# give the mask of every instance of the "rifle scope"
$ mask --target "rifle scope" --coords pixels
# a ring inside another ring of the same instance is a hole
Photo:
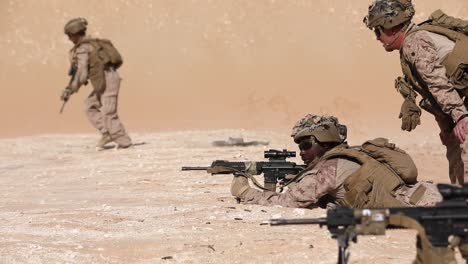
[[[285,149],[281,150],[269,149],[271,150],[264,151],[264,157],[270,159],[285,159],[291,157],[296,157],[296,152],[294,151],[289,151]]]
[[[468,183],[461,186],[457,186],[446,184],[438,184],[437,187],[441,195],[443,196],[444,200],[454,199],[459,198],[463,198],[468,199]]]

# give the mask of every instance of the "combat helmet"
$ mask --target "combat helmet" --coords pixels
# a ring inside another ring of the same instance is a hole
[[[86,19],[81,17],[79,18],[75,18],[67,22],[65,26],[64,27],[64,33],[68,35],[76,34],[81,32],[85,32],[87,28],[88,23]]]
[[[297,121],[292,130],[291,137],[293,137],[295,143],[299,143],[301,138],[313,136],[320,142],[329,142],[342,143],[346,141],[347,135],[347,127],[339,123],[337,118],[333,116],[322,116],[309,114],[304,117],[298,121]]]
[[[378,27],[381,27],[385,29],[389,29],[401,24],[407,23],[411,20],[415,13],[414,7],[410,0],[375,0],[369,7],[368,12],[363,21],[370,30],[374,29]]]

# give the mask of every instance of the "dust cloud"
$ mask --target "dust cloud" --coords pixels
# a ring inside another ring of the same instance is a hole
[[[364,27],[362,19],[371,0],[298,0],[294,1],[262,0],[257,1],[239,0],[167,0],[161,1],[139,0],[66,1],[56,0],[1,0],[0,5],[0,85],[1,92],[0,117],[2,124],[0,136],[7,137],[47,133],[72,133],[93,131],[82,111],[82,102],[92,88],[84,87],[71,100],[62,115],[57,114],[60,107],[59,94],[67,83],[68,51],[72,46],[63,33],[63,26],[69,19],[79,16],[86,17],[89,22],[88,34],[111,39],[124,56],[125,61],[120,73],[123,78],[120,101],[120,115],[129,132],[169,131],[174,130],[232,128],[259,129],[289,129],[296,119],[309,112],[335,114],[356,131],[374,129],[399,133],[398,113],[401,99],[393,87],[393,80],[400,72],[397,53],[386,53],[369,30]],[[420,0],[414,2],[417,9],[416,21],[422,21],[437,7],[454,16],[468,18],[468,5],[465,0]],[[425,119],[421,131],[434,129],[434,123]]]

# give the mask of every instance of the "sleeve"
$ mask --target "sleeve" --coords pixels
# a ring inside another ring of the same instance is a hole
[[[267,192],[262,192],[252,188],[245,200],[246,203],[253,203],[267,206],[278,205],[286,207],[307,208],[316,205],[320,198],[335,189],[336,183],[337,159],[332,159],[323,163],[318,169],[309,172],[295,185],[283,193]]]
[[[75,77],[74,78],[70,85],[70,89],[75,92],[78,91],[81,86],[87,82],[88,76],[88,61],[90,49],[89,51],[89,45],[85,44],[78,46],[75,52],[73,60],[75,61],[76,69]]]
[[[421,79],[427,86],[429,90],[441,108],[443,112],[451,116],[455,123],[462,115],[468,114],[468,112],[463,101],[463,100],[447,77],[445,67],[440,63],[437,51],[434,43],[427,33],[423,31],[419,31],[410,35],[404,45],[403,50],[403,54],[405,58],[416,71]]]

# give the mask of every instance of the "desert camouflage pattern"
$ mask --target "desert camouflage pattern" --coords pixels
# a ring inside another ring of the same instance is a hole
[[[389,29],[398,25],[402,24],[411,20],[415,13],[414,8],[410,0],[374,0],[372,4],[368,7],[368,13],[365,17],[363,21],[369,29],[373,29],[376,27],[381,27],[387,29]]]
[[[430,93],[437,102],[443,112],[451,117],[453,121],[457,121],[463,114],[467,114],[468,112],[461,97],[446,75],[446,70],[441,62],[445,57],[453,48],[453,44],[447,38],[422,30],[409,34],[404,40],[401,52],[403,58],[416,74],[420,85],[427,88]]]
[[[91,124],[104,135],[104,134],[109,133],[113,141],[117,143],[119,147],[127,147],[131,145],[131,140],[126,131],[117,114],[118,98],[121,79],[117,71],[112,68],[110,68],[104,71],[106,86],[103,92],[94,90],[92,92],[85,101],[85,112]],[[90,44],[84,43],[71,51],[70,58],[72,65],[76,70],[76,74],[74,79],[69,88],[74,92],[78,91],[81,86],[86,84],[88,80],[88,72],[89,54],[93,51],[94,47]]]
[[[434,206],[438,202],[442,201],[442,197],[439,192],[435,184],[428,182],[419,182],[413,185],[407,185],[400,188],[395,191],[396,198],[400,201],[409,206]],[[413,201],[411,198],[414,196],[420,196],[420,198]],[[422,193],[417,194],[418,190]]]
[[[70,62],[73,68],[76,69],[75,77],[69,87],[73,92],[78,92],[79,88],[87,83],[88,77],[88,67],[89,55],[93,50],[94,48],[91,44],[85,43],[80,45],[75,49],[70,50]]]
[[[313,208],[317,206],[319,199],[329,193],[337,193],[336,187],[337,185],[337,169],[338,159],[331,159],[326,161],[317,169],[313,169],[305,173],[304,177],[296,184],[288,189],[284,193],[264,192],[257,190],[253,190],[248,193],[245,199],[246,203],[258,204],[267,206],[278,205],[286,207],[303,208]]]
[[[69,21],[68,21],[64,27],[64,33],[68,35],[73,34],[75,34],[81,32],[86,31],[88,23],[86,19],[84,18],[75,18]]]
[[[302,118],[298,121],[296,123],[292,128],[291,137],[295,138],[299,135],[309,135],[317,128],[321,126],[330,125],[337,127],[340,139],[340,142],[344,142],[347,137],[347,126],[340,124],[337,118],[333,116],[308,114]]]
[[[463,176],[468,173],[464,172],[464,168],[468,166],[463,165],[468,163],[468,154],[466,153],[468,149],[467,142],[461,145],[453,132],[453,128],[454,124],[450,117],[446,116],[437,116],[436,114],[435,119],[440,129],[439,137],[442,143],[446,148],[446,157],[448,161],[449,165],[449,175],[451,183],[457,183],[468,182],[468,178],[466,181]]]
[[[463,115],[468,113],[462,97],[461,90],[457,90],[447,77],[445,68],[442,64],[443,60],[454,47],[454,43],[445,37],[424,30],[420,30],[410,34],[405,38],[401,52],[402,59],[406,60],[407,64],[413,67],[413,72],[417,73],[418,80],[421,87],[427,87],[427,89],[437,102],[441,109],[446,115],[434,115],[440,130],[440,135],[441,141],[447,148],[446,154],[449,164],[449,176],[452,183],[457,183],[462,184],[468,181],[468,144],[466,141],[460,145],[452,130],[456,121]],[[425,93],[420,93],[423,97]]]
[[[326,195],[330,196],[335,200],[344,200],[346,191],[343,184],[347,178],[359,169],[361,165],[353,161],[342,158],[333,158],[318,164],[318,168],[312,168],[300,178],[302,179],[283,193],[263,192],[253,189],[248,192],[244,201],[246,203],[258,204],[268,206],[278,205],[286,207],[305,208],[311,208],[318,207],[319,200]],[[442,198],[434,184],[427,182],[420,182],[414,185],[403,185],[395,191],[395,198],[404,204],[410,206],[430,206],[442,200]],[[416,198],[412,195],[419,191]]]

